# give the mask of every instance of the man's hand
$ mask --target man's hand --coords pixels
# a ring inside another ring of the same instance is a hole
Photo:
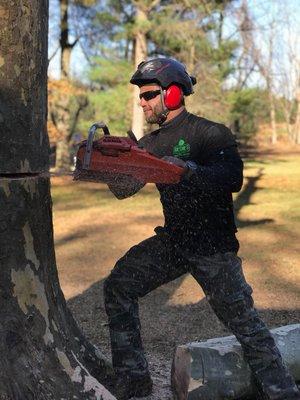
[[[177,157],[171,156],[166,156],[162,157],[162,160],[166,161],[170,163],[178,166],[184,168],[186,168],[186,162],[181,159]]]
[[[162,157],[162,159],[170,163],[178,166],[183,168],[185,170],[184,171],[182,175],[182,179],[188,179],[196,172],[197,168],[197,164],[193,161],[188,160],[186,162],[181,159],[177,157],[171,156],[166,156]]]

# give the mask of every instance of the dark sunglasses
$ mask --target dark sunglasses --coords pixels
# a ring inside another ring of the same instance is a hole
[[[140,94],[139,93],[139,98],[148,101],[154,98],[162,92],[159,90],[153,90],[151,91],[147,91]]]

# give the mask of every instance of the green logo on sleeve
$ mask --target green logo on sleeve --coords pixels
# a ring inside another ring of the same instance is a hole
[[[185,139],[180,139],[178,143],[174,146],[173,151],[173,156],[178,157],[188,156],[190,153],[190,145],[183,140]]]

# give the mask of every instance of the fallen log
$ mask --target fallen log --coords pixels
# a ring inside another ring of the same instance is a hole
[[[234,336],[228,336],[219,338],[211,339],[201,342],[195,342],[182,345],[177,347],[173,361],[171,379],[172,388],[175,400],[205,400],[254,399],[256,394],[254,386],[251,381],[251,373],[249,368],[243,357],[242,350],[240,345]],[[296,381],[300,381],[300,324],[294,324],[281,327],[271,330],[273,336],[285,362]]]

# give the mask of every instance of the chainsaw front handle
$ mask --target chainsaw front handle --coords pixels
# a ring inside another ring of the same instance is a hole
[[[95,134],[97,129],[100,128],[104,131],[104,135],[110,135],[110,133],[108,128],[103,122],[99,122],[92,125],[89,130],[85,153],[83,163],[83,169],[89,169],[92,151],[93,142]]]

